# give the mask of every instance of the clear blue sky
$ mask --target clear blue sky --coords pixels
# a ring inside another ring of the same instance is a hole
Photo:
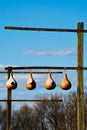
[[[76,29],[77,27],[77,23],[80,22],[84,22],[84,28],[87,29],[87,0],[0,0],[0,68],[10,65],[15,66],[13,65],[20,66],[71,66],[76,66],[77,63],[76,58],[77,37],[76,33],[62,33],[42,32],[22,31],[5,30],[3,26],[11,26],[32,27],[37,27],[58,28],[67,28]],[[84,64],[86,67],[87,63],[87,43],[86,45],[87,39],[87,34],[85,34],[84,37]],[[87,77],[84,78],[87,79]]]
[[[5,31],[4,26],[8,25],[9,26],[16,26],[35,27],[39,27],[66,28],[77,28],[77,22],[84,22],[84,25],[86,29],[87,17],[86,18],[87,10],[87,4],[86,0],[72,0],[74,1],[66,0],[60,0],[62,1],[54,0],[5,0],[1,0],[0,3],[0,35],[1,33],[0,41],[1,45],[0,50],[0,64],[9,65],[18,65],[22,66],[31,65],[44,65],[63,66],[76,65],[76,34],[74,33],[59,33],[43,32],[39,32],[19,31],[6,30]],[[70,59],[70,62],[68,62],[68,59]]]

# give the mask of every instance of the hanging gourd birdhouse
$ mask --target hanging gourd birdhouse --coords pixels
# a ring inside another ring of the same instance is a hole
[[[69,90],[71,87],[71,83],[68,78],[66,73],[64,73],[64,75],[63,80],[62,80],[60,85],[61,89],[65,90]]]
[[[56,84],[51,75],[51,73],[48,73],[48,77],[44,85],[46,89],[51,90],[55,88],[56,86]]]
[[[8,81],[7,80],[6,85],[7,89],[12,90],[13,90],[17,88],[17,83],[15,79],[14,80],[13,75],[11,71]]]
[[[25,85],[27,89],[32,90],[36,88],[36,83],[32,76],[32,73],[30,73],[29,78],[26,83]]]

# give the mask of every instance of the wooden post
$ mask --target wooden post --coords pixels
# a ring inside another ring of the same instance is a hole
[[[7,129],[7,130],[11,130],[11,101],[12,95],[11,90],[7,90],[7,127],[6,125]],[[11,72],[11,69],[9,67],[8,72],[8,80]]]
[[[84,80],[83,73],[83,69],[80,69],[80,67],[83,68],[84,67],[83,62],[83,46],[84,48],[83,39],[83,32],[78,31],[77,34],[77,41],[78,39],[77,44],[77,67],[79,67],[77,71],[77,130],[85,130],[84,121],[84,82],[83,84]],[[79,30],[83,30],[84,26],[84,23],[83,22],[79,22],[77,25],[77,29]]]

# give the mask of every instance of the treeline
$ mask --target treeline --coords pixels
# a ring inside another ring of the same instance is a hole
[[[12,130],[77,130],[77,98],[76,93],[71,93],[64,97],[60,96],[59,96],[56,94],[52,96],[51,97],[52,101],[40,102],[35,102],[33,106],[34,107],[30,107],[29,105],[24,105],[17,110],[13,110],[12,113]],[[6,130],[6,109],[4,108],[0,105],[0,130]],[[84,113],[85,117],[85,126],[87,129],[87,96],[85,96],[85,109]],[[63,98],[63,102],[57,101],[53,101],[56,100]],[[41,97],[41,99],[43,99],[47,100],[48,99],[45,95],[45,97]]]

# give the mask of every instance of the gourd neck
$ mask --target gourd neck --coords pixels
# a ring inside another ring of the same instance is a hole
[[[13,78],[13,75],[11,71],[9,78]]]
[[[52,79],[51,73],[48,73],[48,79]]]
[[[64,80],[68,79],[67,78],[67,74],[65,72],[64,74]]]
[[[30,74],[29,78],[32,78],[32,73],[30,71]]]

